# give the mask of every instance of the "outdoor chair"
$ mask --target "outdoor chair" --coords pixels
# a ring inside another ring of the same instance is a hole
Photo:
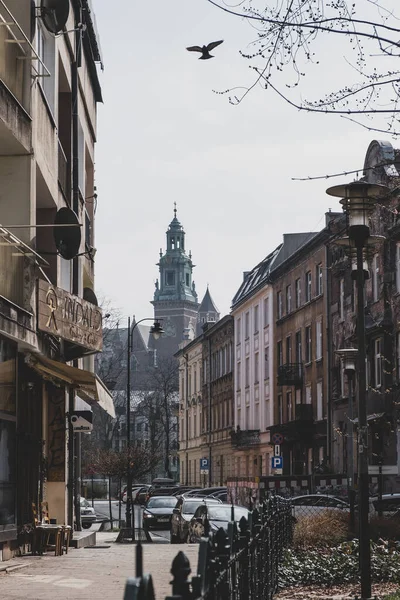
[[[63,552],[64,547],[65,549],[65,553],[68,553],[68,550],[71,538],[71,534],[72,530],[71,526],[64,524],[56,525],[52,525],[49,514],[48,503],[47,501],[41,502],[42,522],[46,525],[56,527],[61,527],[61,555]]]
[[[40,522],[38,514],[36,504],[32,502],[33,526],[34,524],[32,544],[32,553],[42,555],[45,550],[47,549],[50,544],[50,540],[51,536],[54,536],[54,542],[55,556],[63,555],[63,526],[59,525],[50,524],[50,522]]]

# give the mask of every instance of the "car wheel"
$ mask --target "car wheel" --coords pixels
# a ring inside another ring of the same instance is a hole
[[[82,528],[85,529],[89,529],[91,527],[92,523],[85,522],[83,523],[82,524]]]

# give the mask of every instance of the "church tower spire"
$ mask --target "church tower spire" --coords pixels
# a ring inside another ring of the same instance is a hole
[[[196,330],[198,299],[192,275],[194,266],[190,252],[186,254],[185,232],[177,216],[177,206],[174,202],[174,215],[166,232],[166,250],[163,254],[161,249],[158,265],[159,269],[159,278],[156,282],[154,296],[152,303],[154,307],[154,315],[156,319],[162,319],[163,328],[166,335],[158,341],[157,346],[162,354],[173,354],[172,347],[174,345],[174,351],[178,351],[178,345],[188,333],[194,338]]]

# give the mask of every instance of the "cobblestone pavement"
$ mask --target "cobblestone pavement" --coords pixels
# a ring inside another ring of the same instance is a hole
[[[23,568],[0,573],[0,600],[53,600],[58,597],[64,600],[123,600],[126,578],[135,575],[134,569],[135,561],[134,547],[129,544],[114,544],[115,534],[108,532],[97,532],[96,547],[69,550],[69,554],[59,557],[49,554],[41,557],[27,556],[0,563],[0,567],[12,567],[23,564]],[[165,543],[143,544],[144,554],[144,572],[152,574],[157,600],[164,600],[165,595],[172,595],[170,567],[173,559],[179,550],[183,550],[189,558],[192,568],[192,573],[196,573],[198,550],[198,544],[172,545]]]

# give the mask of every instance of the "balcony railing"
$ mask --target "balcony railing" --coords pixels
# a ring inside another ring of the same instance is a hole
[[[297,421],[301,420],[302,421],[312,421],[313,419],[313,408],[312,404],[297,404],[295,407],[295,420]]]
[[[25,262],[24,255],[20,253],[15,245],[0,245],[0,296],[25,309],[24,302],[24,286]],[[2,244],[4,244],[4,239],[0,237]]]
[[[237,430],[231,432],[231,442],[232,446],[238,449],[244,449],[250,447],[258,446],[260,443],[260,430]]]
[[[288,363],[278,367],[278,385],[281,386],[285,385],[298,387],[302,385],[303,381],[303,367],[302,363]]]

